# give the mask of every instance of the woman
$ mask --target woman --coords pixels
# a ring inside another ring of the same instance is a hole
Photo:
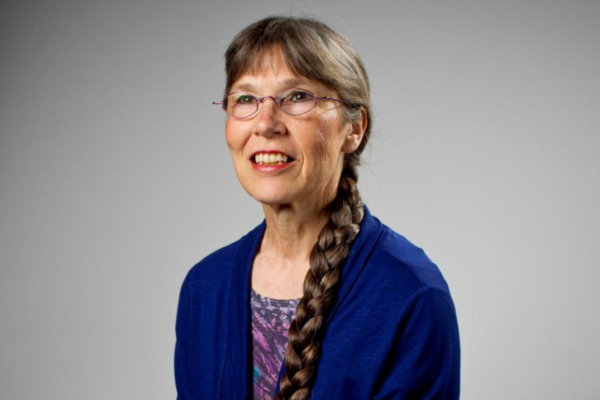
[[[327,26],[314,20],[277,17],[257,21],[238,34],[226,52],[227,87],[221,104],[228,115],[225,130],[236,173],[244,189],[262,205],[266,220],[242,239],[210,255],[192,269],[183,283],[178,313],[175,364],[178,399],[270,399],[458,399],[460,359],[456,316],[448,288],[437,267],[415,246],[376,220],[362,203],[357,188],[357,164],[370,136],[371,116],[368,79],[362,62],[350,44]]]

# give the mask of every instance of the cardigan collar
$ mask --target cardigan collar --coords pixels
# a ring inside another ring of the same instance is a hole
[[[227,347],[221,382],[221,398],[226,399],[232,398],[241,399],[251,398],[253,381],[250,373],[252,369],[251,346],[252,341],[250,325],[251,321],[250,298],[252,264],[266,228],[266,222],[264,221],[240,240],[240,245],[235,258],[235,264],[232,275],[229,304],[229,319]],[[349,257],[342,270],[341,282],[336,303],[329,315],[327,321],[329,323],[345,300],[354,283],[361,273],[382,231],[382,225],[380,221],[371,215],[369,209],[364,205],[365,212],[359,233],[351,249]],[[279,382],[285,371],[285,363],[283,363],[279,377]],[[276,391],[280,391],[278,382]]]

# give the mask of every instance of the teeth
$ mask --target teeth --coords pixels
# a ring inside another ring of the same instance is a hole
[[[259,153],[255,155],[255,162],[258,164],[267,164],[280,165],[288,161],[288,156],[284,154],[280,153]]]

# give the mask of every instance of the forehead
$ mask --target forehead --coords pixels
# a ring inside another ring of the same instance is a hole
[[[325,86],[318,82],[298,74],[295,70],[290,69],[281,50],[276,47],[258,55],[255,61],[240,76],[233,84],[230,91],[255,91],[263,89],[285,90],[290,88],[299,87],[305,88],[311,90],[325,90]]]

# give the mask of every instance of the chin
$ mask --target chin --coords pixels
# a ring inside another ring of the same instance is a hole
[[[236,168],[236,174],[243,189],[252,197],[261,203],[263,199],[275,199],[281,197],[288,197],[292,191],[297,191],[294,184],[284,177],[270,176],[258,176],[257,172],[253,170],[248,171],[243,169],[237,170]]]
[[[250,194],[255,200],[264,205],[279,206],[292,203],[292,199],[286,196],[270,196],[262,194],[260,195],[254,195]]]
[[[287,190],[283,190],[282,188],[270,187],[268,185],[264,185],[261,187],[247,187],[243,185],[246,192],[257,201],[262,204],[267,205],[279,205],[288,204],[294,201],[295,196]]]

